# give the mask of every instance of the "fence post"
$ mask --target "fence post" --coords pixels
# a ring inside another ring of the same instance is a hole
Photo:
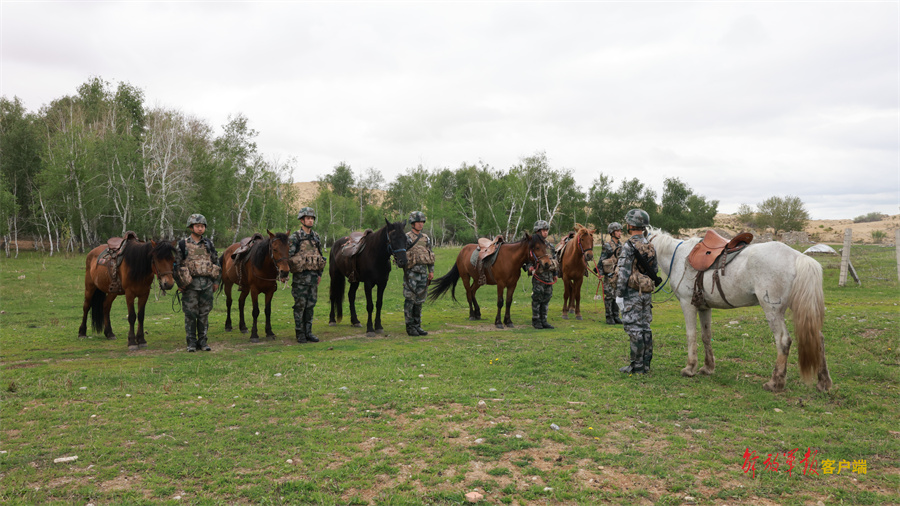
[[[897,261],[898,271],[898,281],[900,281],[900,227],[895,232],[895,249]]]
[[[850,254],[850,250],[852,239],[852,228],[846,228],[844,235],[844,242],[840,269],[839,286],[844,287],[847,279]]]

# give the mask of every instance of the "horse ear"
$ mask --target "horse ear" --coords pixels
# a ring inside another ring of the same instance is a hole
[[[150,240],[151,247],[154,248],[155,248],[157,244],[156,241],[152,240]]]
[[[274,235],[268,228],[266,230],[270,238],[274,238],[275,237],[275,233]]]

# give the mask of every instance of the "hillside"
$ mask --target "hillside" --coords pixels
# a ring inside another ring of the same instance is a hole
[[[872,238],[872,231],[881,231],[886,233],[885,239],[881,242],[887,244],[893,244],[895,231],[900,227],[900,215],[894,215],[886,218],[881,221],[864,223],[854,223],[852,219],[828,220],[810,220],[804,230],[809,236],[811,242],[819,242],[835,244],[842,244],[845,228],[851,228],[854,243],[866,243],[870,244],[875,242]],[[724,231],[731,235],[743,231],[748,231],[746,227],[742,226],[738,221],[735,215],[719,213],[714,217],[714,228],[720,231]],[[706,228],[687,230],[684,235],[690,236],[701,235],[706,232]]]
[[[295,201],[295,211],[310,204],[315,198],[319,191],[321,182],[313,181],[311,182],[301,182],[293,183],[293,186],[296,190],[298,195]],[[386,192],[383,190],[375,190],[374,204],[379,205],[383,202],[386,196]]]

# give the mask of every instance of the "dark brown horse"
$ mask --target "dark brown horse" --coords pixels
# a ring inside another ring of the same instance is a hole
[[[341,321],[345,282],[345,277],[356,277],[349,282],[348,299],[352,326],[361,327],[355,308],[355,299],[359,284],[363,283],[367,301],[366,308],[368,313],[367,328],[367,337],[373,337],[378,333],[382,333],[381,314],[383,295],[391,269],[390,261],[392,257],[400,269],[406,266],[406,235],[404,234],[405,220],[392,223],[385,219],[386,225],[378,230],[363,236],[359,241],[359,246],[355,255],[349,256],[344,247],[352,238],[344,237],[335,242],[329,254],[330,294],[331,309],[329,319],[329,326]],[[377,299],[373,306],[372,291],[377,286]],[[375,318],[373,323],[373,308],[375,312]]]
[[[486,285],[497,285],[497,311],[495,322],[496,328],[513,327],[510,312],[513,296],[523,265],[527,262],[539,262],[546,267],[550,265],[549,246],[538,234],[533,236],[526,232],[519,242],[501,244],[489,272],[485,274]],[[435,280],[428,297],[431,301],[435,301],[450,289],[454,301],[456,283],[461,277],[465,286],[470,320],[481,320],[481,312],[476,297],[476,292],[481,285],[479,281],[480,275],[470,261],[477,244],[470,244],[463,247],[457,257],[456,263],[447,274]],[[501,324],[500,316],[504,303],[503,290],[506,289],[505,317]]]
[[[158,279],[160,289],[164,291],[174,287],[173,271],[175,246],[168,242],[144,242],[132,240],[125,243],[121,254],[121,263],[118,267],[117,276],[123,288],[128,308],[128,318],[130,326],[128,337],[128,349],[135,350],[147,346],[143,327],[145,312],[145,307],[155,275]],[[86,337],[88,313],[91,313],[92,328],[98,333],[103,331],[107,339],[115,339],[110,320],[110,310],[113,302],[119,294],[108,294],[111,282],[107,265],[99,265],[96,260],[107,248],[106,244],[95,248],[88,253],[85,263],[86,267],[83,318],[79,331],[79,337]],[[134,299],[138,298],[138,307],[135,313]],[[136,320],[139,325],[135,333]]]
[[[258,299],[260,293],[265,294],[265,327],[266,337],[276,338],[271,326],[271,300],[277,288],[277,281],[287,282],[290,270],[288,262],[288,241],[289,233],[273,233],[267,230],[269,238],[255,242],[247,253],[247,260],[241,264],[240,279],[238,276],[237,267],[232,255],[241,243],[235,243],[228,247],[220,258],[223,275],[223,284],[222,288],[225,292],[227,313],[225,325],[225,331],[232,331],[231,311],[232,301],[232,287],[240,280],[239,313],[239,330],[246,334],[248,330],[245,322],[244,313],[245,302],[248,295],[252,295],[253,308],[252,312],[253,322],[250,337],[251,342],[260,342],[257,330],[257,320],[260,313]]]
[[[593,248],[594,244],[593,237],[595,231],[576,223],[574,236],[566,242],[559,254],[561,275],[564,287],[564,302],[562,312],[562,319],[568,319],[568,314],[574,310],[577,320],[582,320],[582,316],[580,311],[581,289],[586,272],[594,270],[588,265],[593,258]]]

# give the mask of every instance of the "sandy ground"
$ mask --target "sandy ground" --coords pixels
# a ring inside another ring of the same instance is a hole
[[[831,244],[843,244],[845,229],[850,228],[852,232],[852,242],[857,243],[864,243],[869,244],[876,243],[871,236],[873,231],[883,231],[887,236],[877,243],[888,244],[894,244],[896,231],[900,228],[900,214],[891,216],[885,216],[880,222],[854,223],[852,219],[825,220],[810,220],[804,231],[809,234],[810,242],[819,242]],[[762,232],[748,229],[739,223],[735,215],[725,214],[718,214],[715,218],[714,228],[720,231],[725,231],[733,235],[738,232],[747,231],[757,234]],[[697,235],[702,236],[707,228],[686,231],[689,236]]]

